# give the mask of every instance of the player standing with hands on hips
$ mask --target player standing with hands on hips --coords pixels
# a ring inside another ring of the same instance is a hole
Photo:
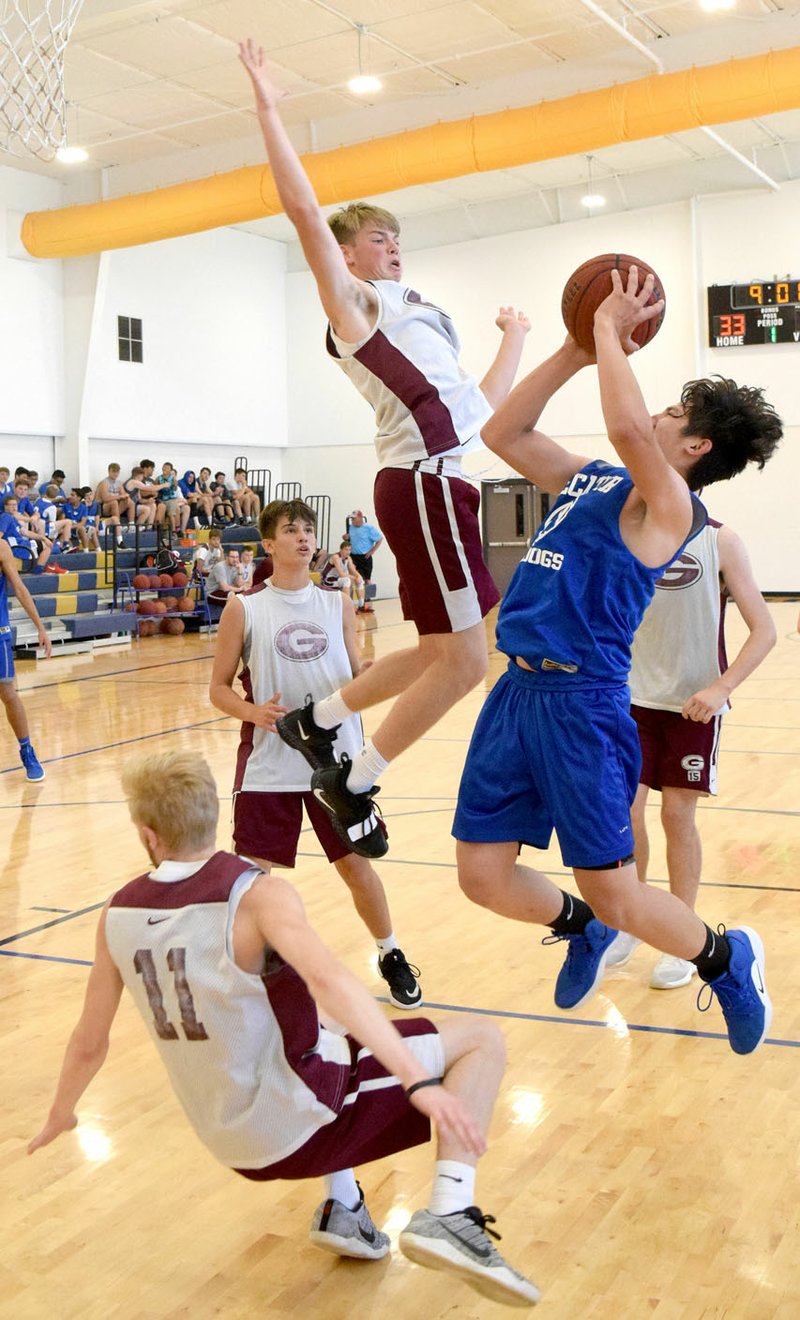
[[[325,221],[309,180],[283,126],[278,110],[283,94],[268,72],[264,52],[250,40],[239,45],[240,58],[252,81],[258,115],[274,179],[287,216],[294,224],[329,320],[327,350],[375,410],[379,467],[373,498],[377,521],[397,561],[404,616],[415,621],[419,645],[383,658],[336,693],[290,713],[279,722],[280,737],[305,756],[316,772],[311,785],[322,803],[349,832],[353,851],[379,857],[386,849],[385,835],[373,815],[371,790],[388,763],[418,739],[486,674],[488,659],[483,617],[500,598],[483,559],[477,515],[479,495],[460,475],[460,451],[472,441],[513,384],[529,322],[510,308],[501,308],[496,322],[503,336],[496,358],[479,385],[458,366],[459,339],[449,316],[403,283],[397,220],[387,210],[356,202]],[[355,760],[324,769],[331,733],[347,716],[397,696],[389,713]]]
[[[598,987],[618,931],[626,931],[664,952],[691,961],[720,1003],[734,1052],[750,1053],[763,1041],[771,1020],[761,939],[752,929],[714,931],[675,896],[639,883],[634,861],[630,809],[637,787],[641,755],[627,687],[631,642],[661,575],[706,521],[705,510],[691,491],[732,477],[752,461],[763,467],[781,439],[781,422],[758,390],[720,379],[693,381],[684,387],[680,402],[651,417],[628,360],[635,326],[662,312],[661,300],[648,307],[653,275],[638,289],[638,271],[632,264],[625,287],[617,269],[611,271],[612,291],[594,314],[594,336],[602,408],[609,438],[624,467],[571,455],[535,427],[546,403],[563,384],[594,359],[571,338],[517,387],[483,430],[485,442],[521,474],[558,497],[511,581],[498,617],[497,648],[509,657],[508,668],[488,697],[474,730],[461,783],[454,826],[461,888],[473,901],[519,921],[544,923],[569,949],[554,992],[557,1007],[578,1008]],[[519,845],[546,848],[555,828],[565,865],[572,868],[581,898],[562,892],[543,873],[518,863]]]

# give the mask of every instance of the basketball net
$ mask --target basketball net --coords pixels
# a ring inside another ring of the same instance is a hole
[[[64,87],[64,53],[83,0],[0,0],[0,148],[17,155],[34,155],[46,161],[52,161],[58,148],[66,142],[66,109]]]

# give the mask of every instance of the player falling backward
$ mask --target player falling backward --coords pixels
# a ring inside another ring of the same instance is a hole
[[[461,888],[476,902],[512,919],[546,924],[569,948],[554,994],[558,1007],[576,1008],[596,990],[618,931],[627,931],[665,953],[691,961],[721,1005],[733,1051],[744,1054],[758,1048],[770,1026],[771,1008],[764,982],[763,946],[751,929],[713,931],[675,895],[640,884],[633,858],[630,807],[636,791],[641,755],[627,684],[632,638],[664,570],[706,521],[706,512],[691,490],[732,477],[752,461],[764,467],[783,434],[779,418],[758,390],[719,379],[686,384],[678,404],[650,417],[628,359],[634,327],[662,311],[661,301],[648,308],[653,276],[637,291],[637,267],[631,266],[627,287],[612,270],[613,291],[594,315],[594,337],[602,409],[610,440],[624,466],[589,461],[568,452],[535,427],[542,410],[556,390],[594,359],[570,339],[516,388],[483,431],[488,445],[531,481],[559,496],[509,585],[498,616],[497,647],[509,657],[509,667],[489,694],[475,727],[461,782],[454,828]],[[572,868],[581,898],[562,892],[542,873],[517,861],[520,842],[545,848],[555,828],[565,865]]]
[[[370,791],[388,763],[420,737],[485,675],[488,661],[483,617],[500,598],[483,560],[477,514],[478,494],[460,475],[460,452],[480,431],[513,382],[529,323],[510,308],[502,308],[496,322],[503,335],[497,357],[480,385],[459,368],[459,340],[449,316],[403,284],[397,221],[389,212],[357,202],[325,221],[311,184],[289,140],[277,110],[283,94],[268,73],[264,52],[250,40],[239,45],[240,59],[250,76],[273,177],[286,213],[296,229],[329,321],[327,350],[375,410],[379,467],[373,496],[378,523],[397,561],[404,617],[414,620],[419,636],[418,646],[388,655],[333,694],[288,714],[277,725],[281,737],[304,755],[316,773],[312,786],[321,803],[349,830],[353,850],[375,858],[386,851],[386,838],[373,813]],[[326,769],[336,729],[348,716],[393,697],[398,699],[355,760]]]
[[[133,996],[193,1129],[222,1165],[256,1182],[326,1176],[326,1197],[312,1218],[311,1242],[337,1255],[377,1261],[389,1252],[390,1240],[370,1218],[352,1167],[429,1141],[432,1123],[437,1133],[437,1162],[429,1206],[415,1213],[398,1240],[404,1254],[418,1263],[451,1272],[496,1301],[518,1306],[536,1303],[539,1291],[500,1256],[486,1232],[493,1219],[473,1205],[477,1160],[486,1150],[486,1134],[504,1068],[504,1047],[498,1028],[478,1018],[435,1024],[421,1017],[392,1024],[367,990],[330,952],[308,923],[298,894],[284,879],[262,873],[254,862],[214,847],[219,807],[216,786],[207,764],[193,752],[167,752],[138,758],[122,774],[123,791],[152,868],[113,894],[102,911],[83,1010],[69,1040],[54,1100],[44,1126],[27,1148],[30,1154],[79,1124],[74,1108],[107,1056],[110,1031],[124,988]],[[352,1034],[337,1034],[320,1025],[318,1007]]]

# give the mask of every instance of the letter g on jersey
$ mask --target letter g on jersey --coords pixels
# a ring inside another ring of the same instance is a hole
[[[329,648],[329,638],[324,629],[317,622],[297,620],[286,624],[275,634],[273,645],[278,654],[291,661],[304,662],[319,659]]]

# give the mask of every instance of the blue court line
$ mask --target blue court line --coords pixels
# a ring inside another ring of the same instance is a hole
[[[28,953],[3,949],[0,949],[0,956],[18,957],[27,959],[91,967],[94,964],[89,960],[87,960]]]
[[[56,757],[48,758],[40,758],[42,764],[47,765],[56,764],[74,758],[141,742],[187,730],[200,728],[227,718],[227,716],[219,716],[209,720],[197,721],[184,725],[158,731],[148,734],[140,734],[135,737],[99,746],[86,748]],[[18,770],[20,766],[16,765],[0,771],[0,776]]]
[[[0,939],[0,951],[6,945],[31,935],[39,933],[45,930],[86,914],[94,912],[102,908],[107,900],[104,900],[81,909],[72,911],[66,915],[60,916],[22,932]]]
[[[424,1006],[425,1013],[429,1010],[495,1017],[511,1020],[518,1020],[574,1026],[601,1028],[619,1031],[619,1025],[603,1020],[576,1018],[571,1016],[524,1013],[508,1010],[490,1009],[426,1002]],[[728,1043],[728,1033],[623,1022],[628,1032],[635,1032],[720,1040]],[[800,1048],[800,1041],[778,1038],[765,1038],[763,1044],[794,1048]],[[389,997],[377,996],[377,1001],[393,1007]]]

